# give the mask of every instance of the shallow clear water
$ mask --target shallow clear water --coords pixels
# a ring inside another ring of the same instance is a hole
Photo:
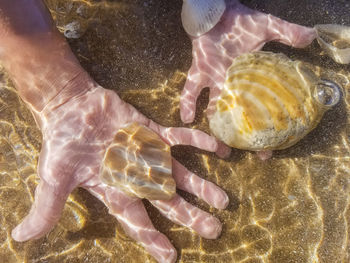
[[[273,158],[264,162],[259,160],[255,154],[246,151],[234,150],[229,160],[220,160],[214,155],[187,147],[174,147],[171,154],[192,171],[224,188],[230,196],[230,205],[225,211],[219,211],[182,192],[186,199],[218,217],[224,224],[222,236],[217,240],[205,240],[185,228],[174,224],[164,218],[146,201],[146,205],[156,227],[168,236],[178,251],[180,262],[341,262],[349,262],[350,180],[349,111],[350,67],[336,64],[323,54],[316,43],[307,48],[299,50],[271,42],[263,50],[286,53],[289,57],[312,63],[319,75],[339,82],[344,88],[342,102],[326,113],[318,127],[303,140],[291,148],[275,153]],[[69,42],[74,52],[88,72],[104,87],[115,90],[123,99],[132,104],[144,114],[159,123],[168,126],[181,126],[178,106],[179,98],[191,61],[191,44],[181,26],[180,15],[182,1],[144,0],[100,1],[46,0],[59,27],[70,37]],[[20,243],[14,242],[10,236],[11,229],[29,212],[35,187],[38,181],[35,170],[41,142],[41,135],[24,103],[19,99],[13,86],[6,75],[0,75],[0,257],[3,262],[155,262],[147,253],[124,233],[120,226],[101,203],[84,190],[78,189],[70,196],[59,224],[47,236],[35,241]],[[252,0],[243,2],[251,7],[280,17],[292,22],[310,26],[320,23],[334,23],[350,25],[350,1],[310,0],[306,1]],[[207,100],[208,91],[201,95],[195,124],[188,126],[208,131],[208,124],[203,113]]]

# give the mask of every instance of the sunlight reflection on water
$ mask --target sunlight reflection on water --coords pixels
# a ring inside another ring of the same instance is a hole
[[[301,51],[277,44],[270,44],[264,49],[285,53],[290,57],[314,64],[321,75],[335,80],[343,86],[342,102],[326,114],[317,128],[299,143],[291,148],[275,153],[273,158],[264,162],[260,161],[255,154],[245,151],[234,150],[229,160],[220,160],[214,155],[190,148],[177,146],[172,149],[172,155],[192,171],[224,188],[230,196],[230,204],[226,210],[220,211],[209,207],[201,201],[181,192],[186,199],[218,217],[224,223],[222,236],[217,240],[204,240],[185,228],[167,221],[146,201],[146,206],[156,227],[168,236],[178,250],[180,262],[349,262],[350,243],[348,239],[350,215],[349,204],[349,174],[350,166],[349,143],[350,79],[349,66],[339,66],[321,54],[316,44]],[[69,40],[73,50],[89,73],[104,87],[116,90],[122,98],[133,105],[147,116],[163,125],[181,126],[178,107],[180,94],[191,60],[191,45],[181,27],[180,16],[181,2],[163,1],[88,1],[46,0],[60,28],[64,31],[66,25],[74,21],[80,23],[78,38]],[[121,227],[102,204],[83,190],[78,189],[70,196],[59,224],[47,236],[35,241],[16,243],[10,237],[10,232],[29,210],[38,179],[35,170],[41,143],[41,135],[24,103],[19,99],[11,82],[2,74],[0,78],[0,248],[0,256],[8,262],[155,262],[144,250],[124,233]],[[337,12],[349,13],[350,7],[341,1],[329,9],[329,1],[317,1],[317,7],[311,14],[310,5],[315,1],[292,3],[276,1],[244,1],[250,6],[305,25],[330,22],[350,24],[349,16],[333,16]],[[199,99],[198,115],[192,126],[208,132],[208,122],[202,112],[207,101],[205,92]]]

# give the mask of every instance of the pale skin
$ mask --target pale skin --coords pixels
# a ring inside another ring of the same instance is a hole
[[[224,85],[226,72],[234,58],[242,54],[262,49],[265,44],[270,41],[277,41],[290,46],[300,48],[308,46],[317,36],[315,29],[302,26],[287,22],[271,15],[252,10],[241,4],[236,0],[226,0],[227,7],[220,21],[208,32],[198,37],[191,37],[192,45],[192,64],[189,70],[186,82],[180,98],[180,108],[181,120],[185,123],[192,123],[195,117],[197,99],[201,91],[206,87],[210,87],[209,103],[206,112],[209,119],[216,110],[216,101]],[[257,152],[261,159],[265,160],[271,157],[272,151]]]
[[[67,198],[73,189],[80,186],[85,188],[102,201],[109,209],[110,213],[116,217],[127,233],[142,245],[158,262],[174,262],[176,258],[176,251],[166,236],[155,229],[140,199],[128,196],[117,188],[105,185],[99,178],[99,171],[104,152],[112,140],[116,130],[129,122],[137,122],[147,126],[159,134],[161,138],[171,146],[178,144],[190,145],[225,156],[229,155],[230,149],[220,144],[212,137],[200,131],[182,128],[165,128],[148,119],[129,104],[122,101],[115,92],[100,87],[86,72],[80,65],[66,42],[53,25],[50,15],[40,0],[16,0],[12,1],[0,0],[0,60],[14,82],[19,94],[32,112],[42,132],[43,142],[38,165],[38,173],[40,181],[35,194],[35,201],[29,213],[20,224],[13,230],[12,235],[16,241],[24,241],[41,237],[51,230],[58,221]],[[221,231],[221,224],[215,217],[193,206],[177,195],[171,201],[152,201],[153,205],[163,214],[173,221],[188,227],[206,238],[217,238]],[[214,184],[204,180],[189,171],[173,159],[173,174],[178,188],[186,191],[204,200],[211,206],[222,209],[228,205],[228,198],[224,191]],[[195,100],[190,96],[198,96],[203,83],[210,87],[209,78],[204,82],[200,81],[203,72],[206,72],[206,67],[199,67],[199,73],[191,69],[181,104],[181,117],[186,123],[194,120]],[[213,54],[220,72],[217,76],[219,80],[228,62],[227,57]],[[199,39],[209,39],[208,48],[219,40],[212,37],[225,33],[226,27],[220,27],[215,34],[211,31],[207,36]],[[237,39],[228,39],[228,52],[233,57],[240,53],[235,48]],[[199,41],[194,40],[194,61],[201,65],[200,54],[196,54],[196,45]],[[240,13],[224,13],[227,21]],[[257,48],[262,46],[263,41],[253,47]],[[211,99],[216,91],[211,90]],[[186,96],[186,91],[193,95]]]
[[[41,237],[50,231],[58,221],[68,196],[75,187],[83,187],[103,202],[109,209],[110,213],[116,217],[127,233],[144,247],[158,262],[173,262],[177,259],[176,250],[165,235],[155,229],[141,200],[126,194],[117,188],[106,185],[99,179],[99,171],[104,153],[119,128],[131,122],[137,122],[151,128],[167,143],[171,146],[179,144],[190,145],[207,151],[216,152],[224,156],[230,153],[230,149],[217,143],[216,139],[200,131],[186,128],[166,128],[148,119],[131,105],[122,101],[114,91],[104,89],[95,82],[80,65],[65,40],[54,26],[47,9],[40,0],[21,0],[9,1],[1,0],[0,5],[0,60],[12,79],[20,96],[30,109],[42,133],[43,142],[37,170],[40,180],[35,193],[35,200],[29,213],[13,231],[11,237],[20,242]],[[187,202],[177,194],[171,201],[150,201],[160,212],[174,222],[188,227],[203,237],[211,239],[217,238],[221,232],[221,224],[217,218]],[[202,199],[212,206],[223,210],[228,205],[228,198],[225,192],[216,185],[201,178],[189,171],[173,158],[173,174],[178,188],[186,191]]]

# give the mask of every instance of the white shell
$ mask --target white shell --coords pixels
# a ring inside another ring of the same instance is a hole
[[[213,28],[219,21],[226,8],[225,0],[184,0],[183,3],[181,17],[183,26],[185,30],[188,34],[192,36],[197,37],[207,32]]]
[[[322,49],[324,49],[331,58],[338,63],[342,64],[346,64],[350,63],[350,27],[348,26],[337,25],[329,24],[322,25],[316,25],[315,28],[317,31],[318,36],[317,38],[318,42]]]
[[[235,148],[258,151],[286,149],[296,143],[317,126],[322,117],[323,113],[338,102],[340,96],[339,87],[332,82],[321,80],[303,63],[299,61],[292,61],[286,55],[260,51],[244,54],[234,59],[231,67],[227,70],[225,84],[217,100],[216,111],[209,121],[211,131],[218,139]]]

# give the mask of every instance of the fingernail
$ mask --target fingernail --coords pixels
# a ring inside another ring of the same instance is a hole
[[[214,137],[210,137],[210,140],[208,140],[208,150],[213,152],[217,152],[219,148],[219,145],[217,141]]]
[[[210,220],[207,221],[208,227],[208,232],[206,233],[204,233],[203,237],[209,239],[217,239],[221,233],[222,229],[222,225],[220,221],[216,218],[215,217],[211,217]]]
[[[194,116],[192,116],[191,112],[183,113],[182,111],[181,116],[181,120],[185,123],[189,123],[193,122]]]
[[[221,142],[218,142],[218,151],[217,149],[216,153],[220,158],[225,159],[229,157],[231,153],[232,150],[231,147],[228,146]]]
[[[188,124],[193,122],[193,118],[192,120],[191,116],[187,117],[182,118],[183,123],[184,123]]]
[[[265,161],[271,158],[273,154],[274,153],[270,150],[265,150],[267,151],[259,151],[257,152],[257,156],[258,156],[260,160]]]
[[[13,229],[11,233],[12,238],[16,241],[21,242],[21,237],[20,239],[19,231],[20,225],[19,225]]]
[[[223,191],[222,191],[219,204],[217,207],[219,209],[224,209],[228,206],[229,202],[229,199],[227,194]]]
[[[174,249],[173,249],[165,261],[166,262],[172,263],[176,262],[177,256],[177,251]]]

